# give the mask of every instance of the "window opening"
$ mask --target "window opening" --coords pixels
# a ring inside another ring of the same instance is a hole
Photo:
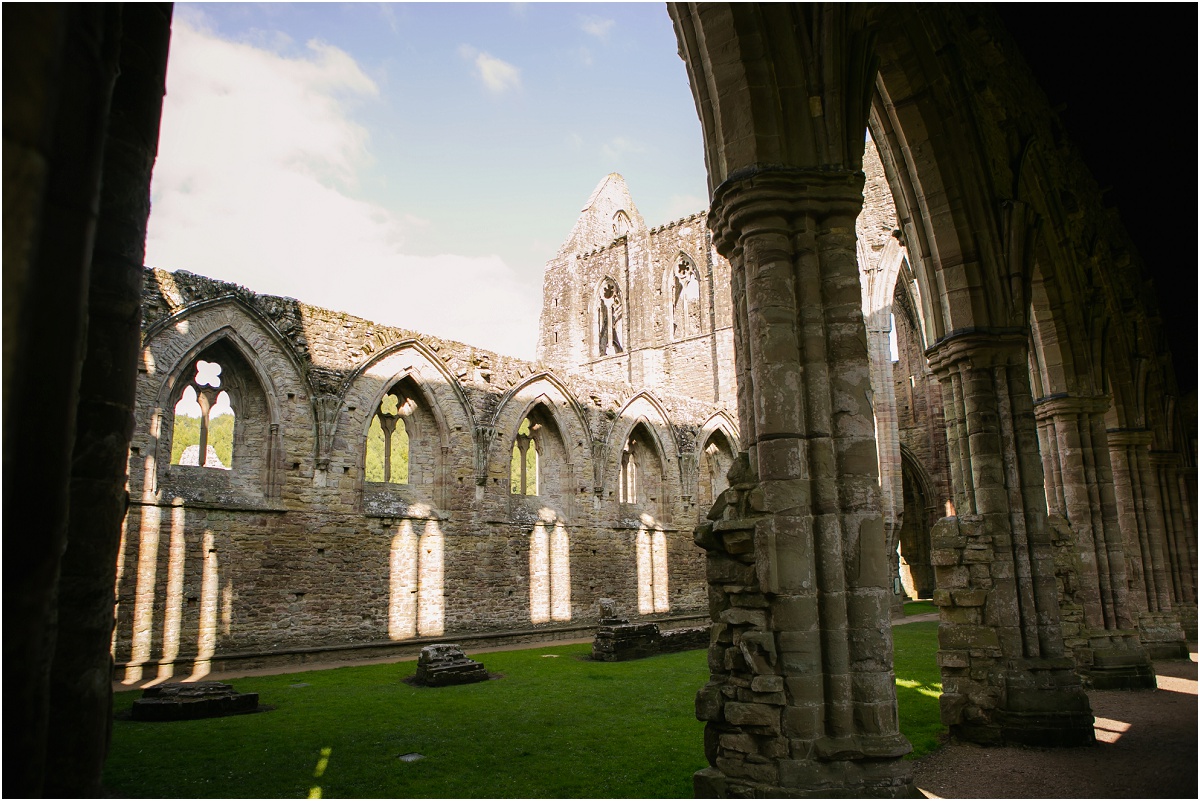
[[[195,364],[195,373],[184,389],[174,411],[171,464],[229,470],[232,466],[233,439],[235,424],[235,414],[229,393],[222,388],[221,373],[223,368],[219,363],[199,360]]]
[[[620,484],[620,502],[629,504],[638,503],[638,485],[639,473],[637,461],[634,451],[638,441],[631,439],[622,453]]]
[[[679,339],[701,334],[701,322],[700,285],[695,265],[686,254],[680,253],[676,262],[672,283],[673,287],[672,297],[673,337]]]
[[[624,351],[619,334],[619,329],[623,316],[623,312],[618,288],[615,281],[609,278],[604,280],[601,289],[597,308],[598,328],[599,356],[605,356],[618,354]]]
[[[514,494],[534,496],[538,495],[539,475],[539,456],[537,439],[535,434],[541,427],[537,425],[532,425],[527,417],[521,424],[513,445],[510,469],[510,493]]]
[[[411,410],[411,401],[401,400],[402,396],[393,389],[380,400],[368,432],[365,465],[365,480],[369,482],[407,484],[409,480],[409,436],[405,417]]]

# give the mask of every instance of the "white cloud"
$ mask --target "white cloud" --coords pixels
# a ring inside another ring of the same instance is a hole
[[[463,45],[459,46],[459,53],[463,58],[473,61],[476,69],[476,74],[482,81],[487,89],[495,94],[501,94],[511,89],[519,89],[521,85],[520,74],[520,69],[509,63],[494,57],[488,53],[479,51],[469,45]]]
[[[611,161],[618,160],[627,154],[634,153],[645,153],[645,148],[641,144],[633,140],[623,137],[615,137],[602,145],[601,151],[605,158]]]
[[[348,105],[375,97],[378,88],[344,51],[312,41],[305,56],[291,59],[265,49],[227,41],[178,19],[174,29],[147,247],[147,265],[170,270],[186,270],[240,283],[258,292],[291,296],[315,305],[350,312],[375,321],[460,340],[518,356],[532,356],[538,315],[536,289],[525,286],[499,257],[411,256],[402,251],[406,232],[430,223],[418,217],[398,213],[354,196],[360,173],[371,164],[368,132],[349,115]]]
[[[594,16],[580,17],[580,28],[585,32],[602,40],[607,40],[609,34],[615,24],[615,20],[602,18]]]

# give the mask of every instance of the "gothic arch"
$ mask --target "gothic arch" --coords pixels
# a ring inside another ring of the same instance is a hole
[[[495,433],[493,439],[500,444],[507,465],[507,453],[504,448],[510,447],[522,422],[536,405],[542,404],[553,418],[563,442],[570,463],[582,470],[590,459],[589,446],[592,438],[587,419],[582,407],[569,388],[553,374],[544,372],[529,377],[503,395],[485,428]],[[488,445],[488,464],[492,464],[491,445]],[[571,414],[564,414],[569,409]]]
[[[163,486],[170,470],[170,446],[174,431],[174,411],[185,371],[207,352],[224,350],[237,364],[236,372],[250,382],[251,394],[239,400],[261,406],[259,412],[247,407],[237,411],[237,431],[245,431],[247,426],[263,429],[255,438],[264,442],[261,452],[254,451],[251,461],[224,478],[206,477],[192,489],[176,480],[170,482],[171,491],[192,495],[220,491],[216,484],[229,483],[254,503],[278,497],[282,480],[279,463],[285,450],[282,430],[307,430],[313,425],[306,406],[284,406],[283,396],[297,397],[310,390],[303,366],[288,342],[265,316],[236,297],[228,296],[185,306],[149,330],[143,341],[141,360],[147,376],[162,376],[160,380],[139,384],[136,406],[137,424],[131,445],[146,456],[140,470],[131,462],[130,493],[151,501]]]

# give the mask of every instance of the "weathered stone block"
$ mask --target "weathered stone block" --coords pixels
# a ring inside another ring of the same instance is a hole
[[[453,644],[438,644],[423,647],[419,655],[415,677],[414,682],[424,686],[435,687],[451,686],[488,680],[488,674],[484,664],[468,659],[464,654],[460,646]]]
[[[972,590],[954,590],[951,594],[955,605],[965,607],[977,607],[982,606],[986,603],[988,595],[988,591],[981,589],[974,589]]]
[[[778,733],[780,724],[780,711],[778,707],[761,704],[751,704],[731,701],[725,704],[724,712],[726,721],[732,725],[761,727],[773,733]]]

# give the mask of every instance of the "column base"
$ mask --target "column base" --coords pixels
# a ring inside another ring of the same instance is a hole
[[[1070,657],[1026,660],[1004,672],[1005,690],[1001,706],[993,712],[992,721],[1005,744],[1042,747],[1074,747],[1095,745],[1094,721],[1089,702]]]
[[[1094,649],[1092,664],[1088,671],[1091,687],[1097,690],[1157,690],[1156,678],[1152,661],[1142,648],[1133,651],[1113,649],[1109,650]]]
[[[1144,612],[1140,614],[1138,624],[1139,638],[1150,659],[1160,660],[1188,658],[1189,652],[1186,630],[1182,624],[1178,610],[1171,610],[1166,612]],[[1193,628],[1191,636],[1196,636]]]
[[[694,773],[694,798],[909,798],[920,797],[913,784],[911,763],[899,759],[877,760],[778,760],[777,781],[757,781],[752,778],[731,776],[716,767],[709,767]]]

